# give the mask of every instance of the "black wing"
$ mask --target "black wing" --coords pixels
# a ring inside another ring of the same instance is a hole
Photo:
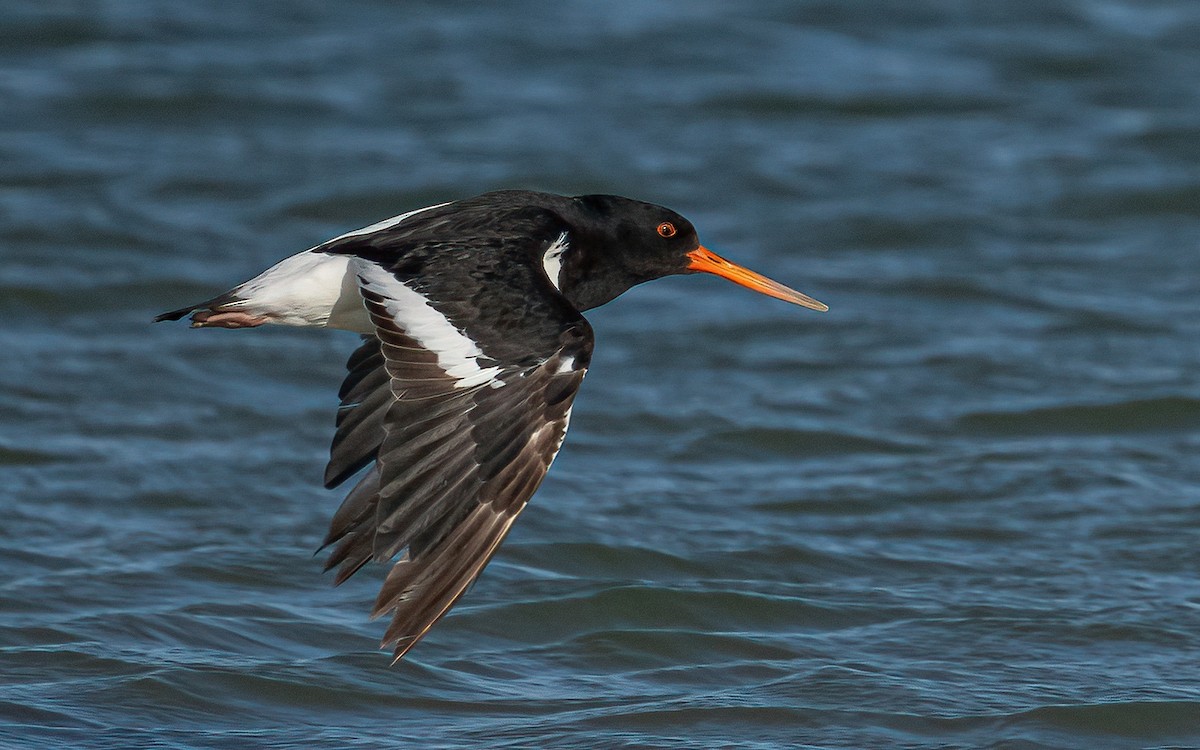
[[[478,576],[545,475],[566,433],[571,404],[591,358],[592,332],[586,321],[552,287],[539,266],[513,256],[493,264],[506,275],[481,299],[466,299],[462,293],[463,273],[497,260],[481,258],[440,275],[427,268],[415,278],[371,260],[357,259],[362,295],[376,330],[350,358],[326,480],[333,487],[374,460],[376,465],[357,483],[333,518],[326,543],[338,542],[326,567],[339,566],[338,584],[372,559],[384,562],[405,551],[390,572],[377,599],[373,615],[393,614],[382,645],[395,645],[395,659],[402,657],[451,607]]]

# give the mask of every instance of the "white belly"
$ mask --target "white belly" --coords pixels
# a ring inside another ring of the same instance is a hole
[[[373,333],[374,329],[361,298],[358,279],[359,264],[366,262],[349,255],[338,255],[312,251],[341,239],[366,235],[391,229],[415,214],[448,205],[444,203],[414,210],[342,235],[312,249],[287,258],[231,291],[239,300],[221,307],[264,318],[264,322],[286,325],[336,328],[362,333]]]
[[[284,325],[326,327],[369,333],[373,330],[360,294],[352,256],[306,251],[285,259],[231,291],[241,300],[229,306],[252,315],[265,317],[272,323]]]

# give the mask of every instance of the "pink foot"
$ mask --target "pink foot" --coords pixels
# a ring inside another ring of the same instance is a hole
[[[260,326],[269,321],[267,317],[251,315],[245,312],[233,311],[226,312],[214,311],[200,311],[193,314],[191,321],[192,327],[218,327],[232,329]]]

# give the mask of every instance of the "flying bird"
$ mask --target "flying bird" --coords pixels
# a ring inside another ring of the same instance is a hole
[[[212,299],[158,315],[155,321],[178,320],[191,313],[191,327],[243,328],[271,324],[345,329],[361,334],[362,343],[348,360],[324,483],[332,489],[366,469],[335,513],[322,548],[334,545],[325,569],[337,568],[335,583],[340,584],[371,560],[385,563],[399,556],[382,585],[371,616],[392,615],[380,648],[392,647],[398,662],[461,597],[494,554],[552,464],[567,430],[572,403],[592,357],[593,332],[581,312],[603,305],[637,284],[672,274],[712,273],[761,293],[822,312],[826,305],[723,258],[701,245],[692,223],[668,208],[614,195],[567,196],[507,189],[415,210],[337,237],[284,260],[255,277]]]

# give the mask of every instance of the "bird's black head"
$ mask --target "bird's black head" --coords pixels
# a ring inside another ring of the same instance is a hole
[[[627,287],[664,276],[685,272],[689,261],[687,254],[699,247],[699,239],[692,224],[676,212],[661,206],[612,195],[588,195],[575,198],[574,203],[580,209],[571,238],[590,256],[623,280]]]
[[[612,195],[585,195],[572,199],[570,247],[562,254],[559,282],[561,291],[578,309],[584,310],[604,304],[635,285],[669,275],[702,272],[713,273],[765,294],[821,311],[828,308],[819,302],[724,259],[702,246],[692,223],[673,210],[657,205]]]

